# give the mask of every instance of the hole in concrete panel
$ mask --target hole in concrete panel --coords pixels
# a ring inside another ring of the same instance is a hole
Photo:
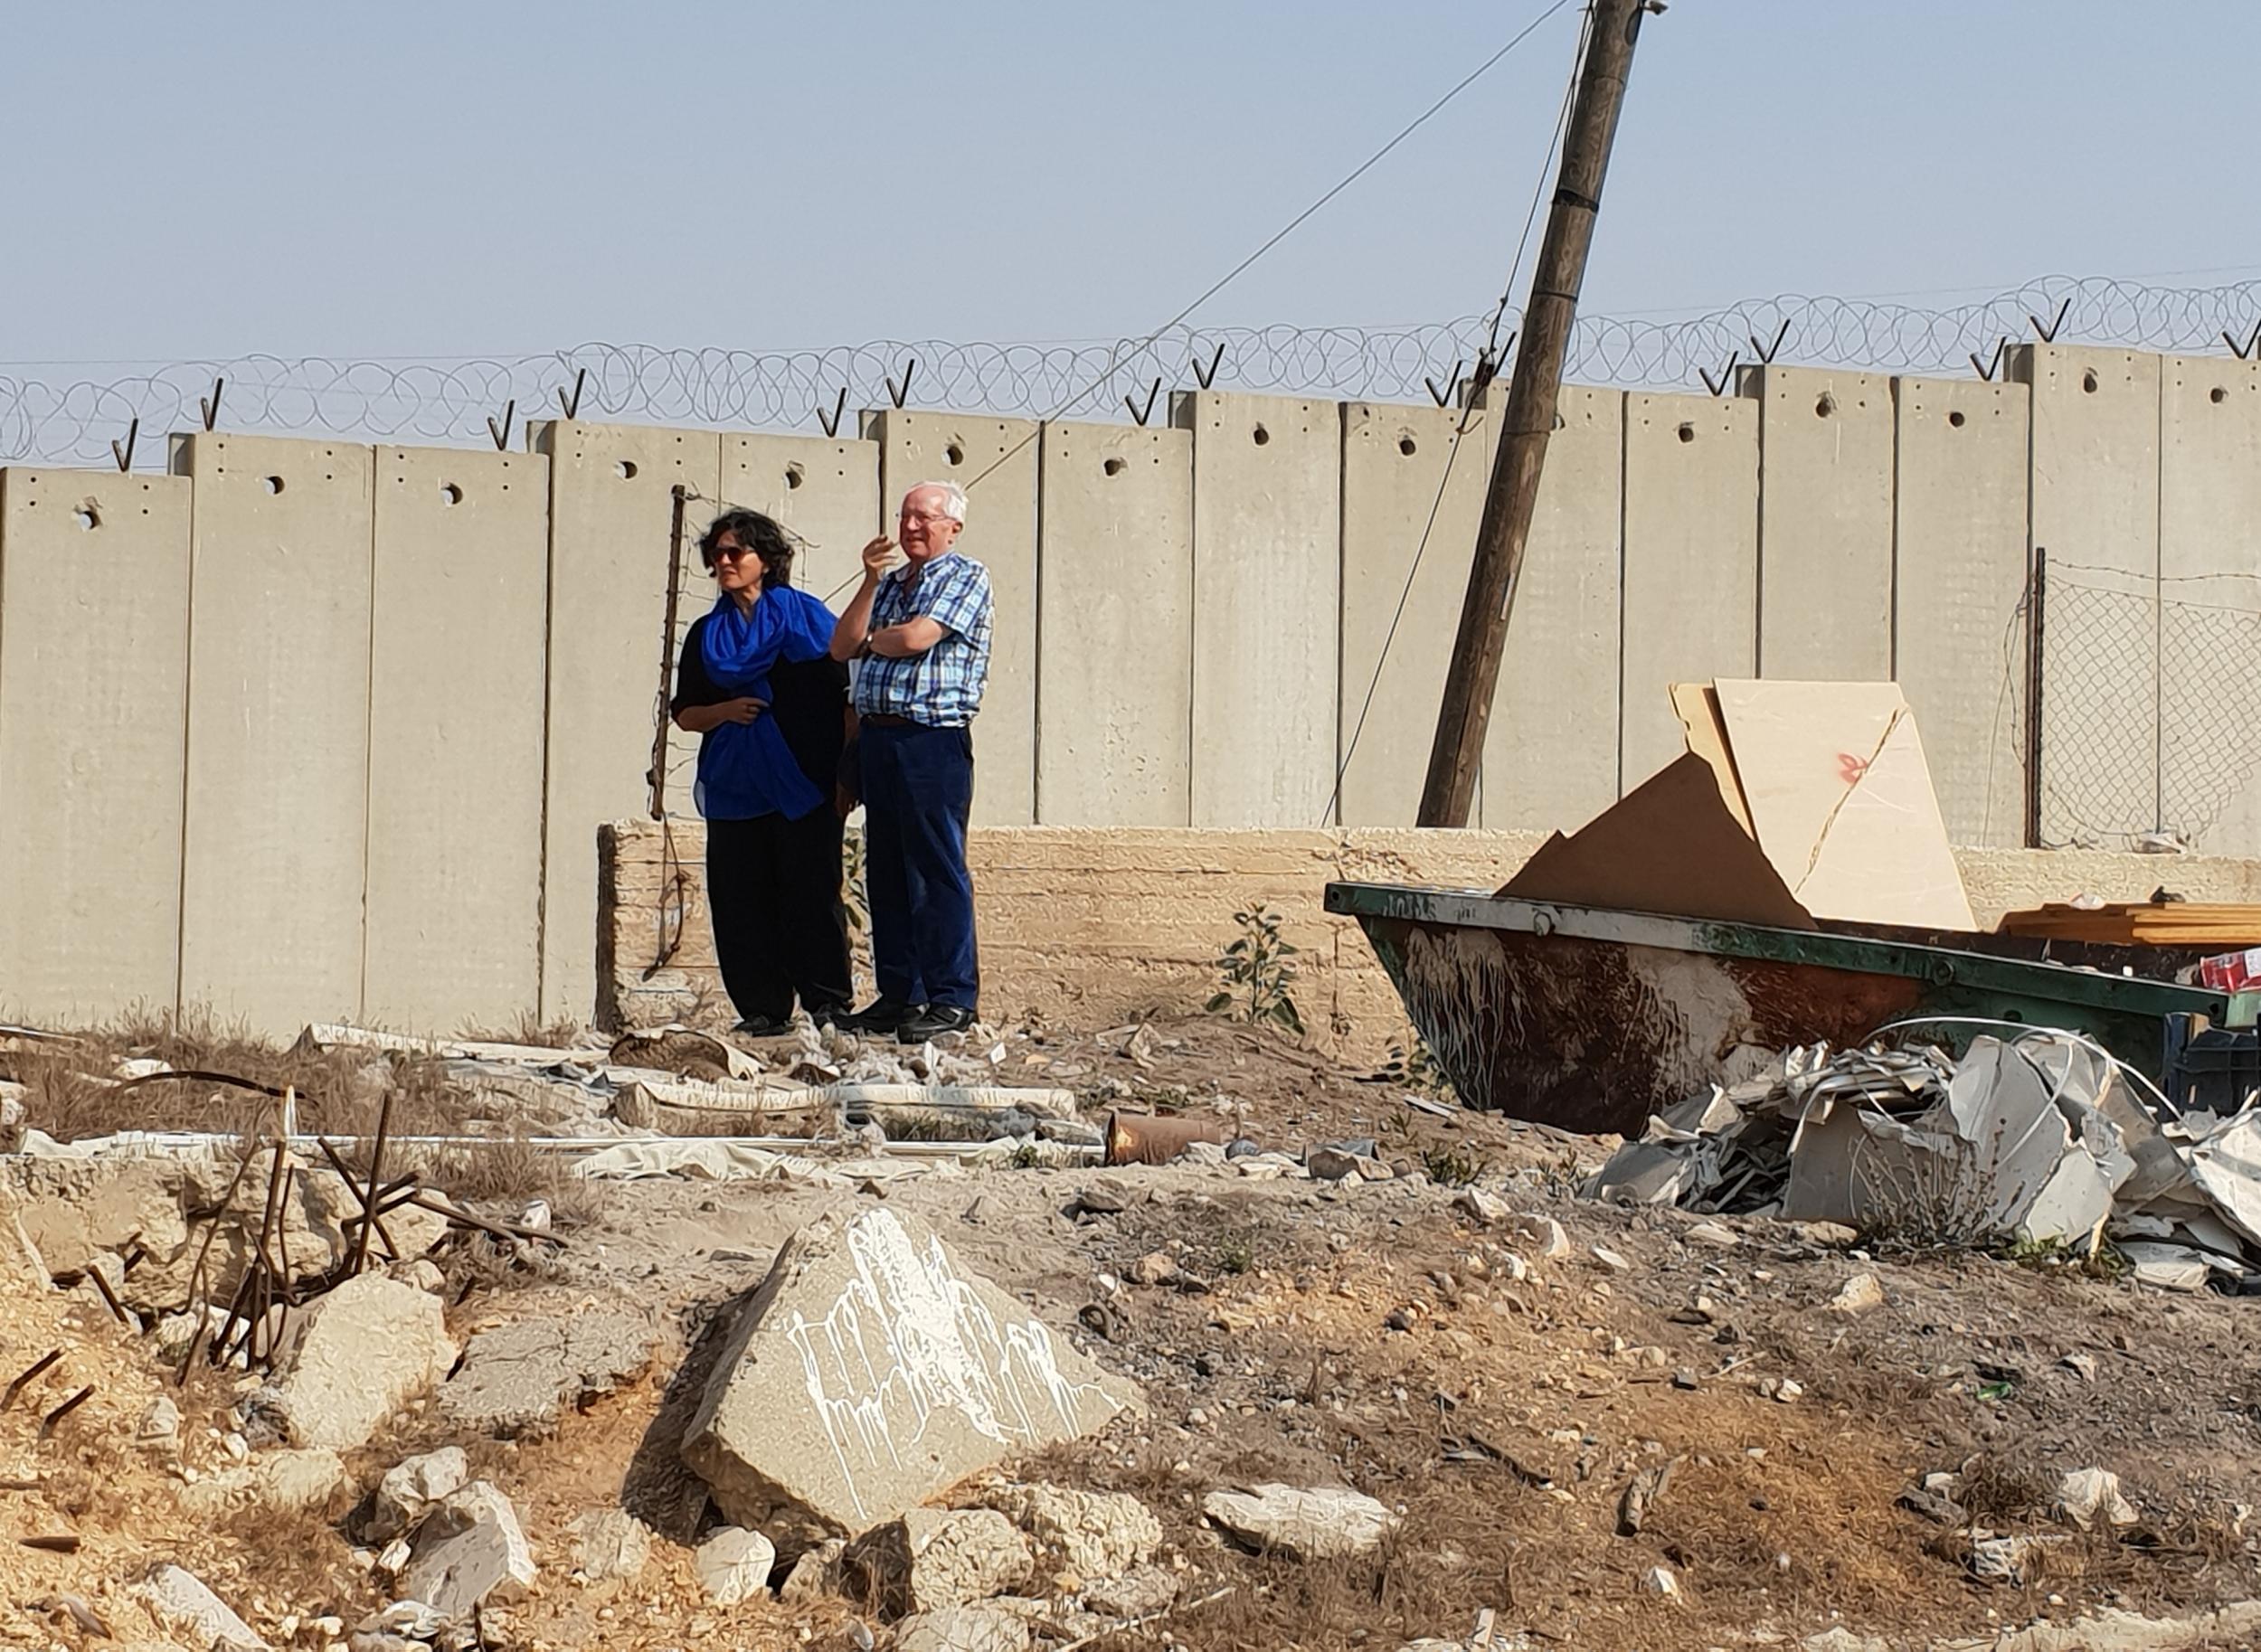
[[[616,463],[615,469],[616,477],[623,480],[633,479],[638,473],[638,467],[633,461],[624,459]]]
[[[1103,461],[1102,468],[1108,477],[1119,476],[1126,467],[1124,460],[1118,457],[1111,457]]]
[[[953,442],[946,447],[944,456],[948,464],[955,467],[964,462],[964,451],[960,444]]]
[[[1826,419],[1835,414],[1837,405],[1831,393],[1824,392],[1817,400],[1814,409],[1816,416]]]
[[[804,467],[797,462],[788,464],[785,473],[785,482],[789,489],[799,488],[805,479]]]
[[[1678,438],[1683,443],[1692,443],[1696,438],[1696,432],[1693,424],[1689,422],[1681,422],[1678,428]]]
[[[2096,373],[2092,370],[2084,371],[2082,378],[2082,388],[2085,393],[2094,393],[2099,389],[2099,382]]]
[[[263,478],[262,486],[267,493],[271,496],[278,496],[285,490],[285,480],[279,476],[270,476]]]
[[[449,506],[459,505],[464,497],[463,491],[460,486],[451,483],[441,483],[439,490],[444,505]]]
[[[2209,392],[2209,399],[2211,402],[2218,405],[2223,403],[2227,399],[2227,390],[2218,385]]]
[[[1965,422],[1965,416],[1961,411],[1952,411],[1947,417],[1947,420],[1951,427],[1959,429],[1963,427]]]
[[[1268,430],[1261,423],[1253,428],[1253,439],[1255,444],[1260,446],[1267,444],[1271,439]]]
[[[1397,446],[1402,456],[1412,457],[1418,451],[1415,439],[1410,435],[1401,436]]]
[[[90,503],[77,510],[73,515],[74,522],[82,531],[90,531],[101,525],[98,510]]]

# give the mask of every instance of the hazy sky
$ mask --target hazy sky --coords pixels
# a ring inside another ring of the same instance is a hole
[[[1129,4],[640,4],[137,5],[12,0],[0,15],[0,364],[183,358],[252,352],[387,356],[537,352],[592,340],[757,349],[901,339],[1097,338],[1144,332],[1170,315],[1546,7],[1546,0],[1134,0]],[[2261,222],[2249,209],[2251,72],[2261,57],[2261,6],[2249,0],[1677,0],[1644,31],[1587,286],[1587,314],[1676,313],[1776,292],[1960,296],[2045,273],[2141,275],[2192,286],[2261,273]],[[1497,293],[1531,193],[1576,37],[1575,4],[1194,318],[1210,324],[1436,321],[1483,309]]]

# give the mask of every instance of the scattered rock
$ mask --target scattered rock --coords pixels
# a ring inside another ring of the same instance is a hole
[[[1322,1147],[1310,1148],[1305,1155],[1304,1166],[1310,1175],[1316,1180],[1338,1181],[1361,1175],[1361,1160],[1359,1156],[1338,1148]]]
[[[1880,1638],[1859,1636],[1840,1625],[1806,1638],[1800,1642],[1801,1652],[1892,1652],[1891,1644]]]
[[[608,1508],[585,1512],[570,1522],[566,1530],[573,1541],[574,1568],[591,1582],[615,1579],[632,1580],[640,1574],[649,1559],[651,1538],[649,1528],[624,1509]]]
[[[1967,1512],[1943,1490],[1918,1485],[1904,1488],[1897,1499],[1897,1505],[1935,1524],[1949,1527],[1960,1526],[1967,1522]]]
[[[1010,1485],[989,1492],[981,1500],[1007,1515],[1067,1567],[1086,1578],[1107,1578],[1130,1572],[1153,1558],[1162,1544],[1162,1529],[1157,1518],[1138,1498],[1128,1494],[1085,1491],[1045,1484]]]
[[[1632,1265],[1624,1257],[1613,1251],[1600,1245],[1590,1246],[1591,1253],[1599,1263],[1609,1271],[1622,1273],[1629,1270]]]
[[[1515,1217],[1509,1229],[1510,1236],[1518,1247],[1534,1254],[1541,1260],[1558,1260],[1569,1254],[1571,1244],[1560,1222],[1551,1216],[1537,1213],[1527,1213]]]
[[[1371,1552],[1399,1523],[1398,1517],[1374,1498],[1340,1487],[1302,1489],[1268,1483],[1241,1490],[1213,1491],[1203,1500],[1203,1513],[1214,1523],[1255,1548],[1305,1561],[1348,1558]]]
[[[1455,1209],[1487,1225],[1501,1223],[1509,1220],[1511,1213],[1506,1202],[1498,1195],[1477,1187],[1470,1186],[1462,1189],[1452,1201]]]
[[[897,1628],[895,1652],[1026,1652],[1033,1641],[1027,1619],[1008,1610],[992,1607],[963,1606],[907,1619]]]
[[[449,1495],[431,1508],[415,1533],[412,1555],[400,1579],[403,1595],[426,1603],[449,1621],[462,1619],[483,1601],[510,1600],[533,1583],[537,1570],[510,1501],[487,1481],[475,1481]]]
[[[447,1627],[447,1620],[428,1604],[412,1599],[393,1602],[363,1620],[357,1627],[358,1635],[396,1637],[411,1642],[430,1642]]]
[[[775,1549],[769,1539],[758,1532],[734,1527],[724,1527],[712,1534],[695,1550],[695,1567],[702,1586],[714,1602],[723,1607],[737,1604],[764,1591],[775,1560]]]
[[[1176,1600],[1178,1591],[1178,1575],[1168,1567],[1148,1563],[1114,1577],[1102,1578],[1087,1584],[1083,1592],[1086,1607],[1092,1611],[1114,1619],[1133,1619],[1166,1610]]]
[[[1677,1599],[1680,1594],[1680,1586],[1675,1573],[1664,1565],[1651,1566],[1642,1575],[1640,1587],[1642,1592],[1668,1599]]]
[[[2078,1375],[2082,1381],[2093,1383],[2097,1375],[2098,1363],[2094,1355],[2086,1353],[2077,1352],[2065,1356],[2060,1364]]]
[[[274,1406],[290,1444],[350,1450],[365,1444],[389,1415],[410,1399],[427,1392],[455,1362],[458,1349],[447,1336],[441,1306],[437,1298],[374,1272],[348,1279],[316,1301],[302,1319],[303,1331],[278,1383]]]
[[[440,1266],[426,1257],[419,1257],[412,1260],[397,1263],[387,1270],[389,1276],[428,1292],[440,1292],[447,1287],[446,1275]]]
[[[403,1459],[383,1476],[373,1497],[372,1511],[363,1529],[365,1541],[381,1544],[408,1532],[431,1506],[464,1487],[469,1480],[468,1460],[462,1448],[450,1446]]]
[[[1856,1230],[1845,1224],[1823,1221],[1794,1222],[1791,1224],[1793,1232],[1801,1239],[1811,1244],[1833,1249],[1848,1248],[1857,1243],[1859,1236]]]
[[[1886,1294],[1879,1279],[1873,1273],[1862,1272],[1850,1277],[1832,1298],[1828,1306],[1831,1311],[1849,1316],[1863,1315],[1883,1306],[1886,1300]]]
[[[778,1591],[780,1600],[790,1602],[809,1601],[842,1592],[844,1581],[844,1557],[848,1540],[837,1537],[829,1539],[801,1554]]]
[[[1676,1457],[1661,1464],[1634,1474],[1620,1498],[1616,1534],[1626,1537],[1638,1535],[1650,1512],[1665,1495],[1674,1473],[1683,1458]]]
[[[1175,1259],[1167,1252],[1159,1251],[1145,1254],[1135,1260],[1124,1271],[1130,1283],[1145,1286],[1154,1286],[1168,1282],[1177,1277],[1178,1269]]]
[[[177,1565],[163,1564],[155,1569],[133,1591],[147,1605],[153,1615],[201,1648],[216,1648],[220,1652],[269,1652],[268,1644],[196,1577]]]
[[[181,1421],[177,1407],[168,1396],[160,1395],[150,1402],[137,1429],[136,1442],[146,1445],[167,1444],[177,1440]]]
[[[1973,1576],[1981,1581],[2022,1585],[2038,1579],[2048,1550],[2069,1541],[2065,1536],[2054,1534],[1988,1535],[1973,1532],[1970,1564]]]
[[[1028,1581],[1034,1562],[1026,1540],[1003,1514],[984,1508],[960,1511],[913,1510],[856,1539],[843,1557],[847,1574],[863,1598],[873,1600],[889,1617],[931,1612],[987,1600]]]
[[[2086,1531],[2100,1520],[2114,1527],[2136,1524],[2139,1512],[2123,1496],[2116,1474],[2093,1467],[2067,1472],[2060,1483],[2057,1500],[2058,1513]]]
[[[261,1458],[253,1468],[252,1481],[258,1498],[268,1507],[283,1512],[319,1510],[331,1500],[348,1481],[345,1467],[336,1452],[322,1448],[279,1450]]]
[[[641,1313],[609,1310],[537,1316],[478,1333],[467,1344],[461,1367],[440,1390],[440,1412],[459,1425],[503,1436],[544,1428],[565,1408],[610,1392],[647,1368],[657,1334],[651,1321]]]
[[[686,1465],[706,1482],[727,1518],[776,1531],[780,1521],[809,1527],[808,1538],[866,1530],[915,1506],[977,1470],[1043,1445],[1082,1437],[1125,1410],[1144,1413],[1136,1387],[1101,1370],[1025,1306],[963,1265],[924,1222],[885,1206],[837,1209],[792,1235],[725,1342],[682,1451]]]
[[[1720,1249],[1735,1249],[1740,1244],[1740,1237],[1733,1230],[1717,1222],[1706,1221],[1692,1224],[1683,1235],[1689,1241]]]

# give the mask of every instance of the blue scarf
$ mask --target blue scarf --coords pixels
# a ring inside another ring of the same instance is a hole
[[[701,642],[703,662],[716,688],[726,696],[771,701],[769,673],[780,659],[797,662],[819,658],[827,650],[833,619],[829,610],[802,591],[782,587],[766,591],[744,612],[727,594],[720,597],[705,622]],[[798,820],[823,803],[824,796],[801,770],[767,708],[750,724],[723,723],[704,735],[694,796],[703,817],[740,820],[775,812]]]

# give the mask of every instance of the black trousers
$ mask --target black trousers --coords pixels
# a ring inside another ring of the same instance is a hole
[[[796,995],[812,1015],[848,1004],[853,989],[842,889],[842,820],[828,801],[796,821],[773,813],[750,820],[707,821],[706,880],[707,901],[724,985],[742,1019],[782,1021],[790,1016]]]

